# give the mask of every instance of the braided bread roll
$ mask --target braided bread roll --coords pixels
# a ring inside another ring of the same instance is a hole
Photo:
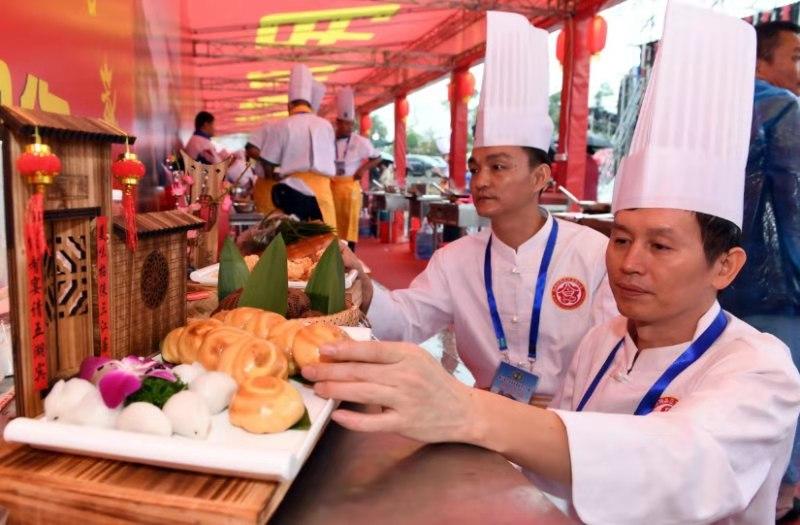
[[[264,339],[268,339],[271,331],[278,325],[286,322],[285,318],[279,314],[262,310],[258,310],[257,314],[250,317],[242,328],[251,333],[255,336]]]
[[[292,356],[300,369],[310,364],[320,363],[320,358],[319,347],[325,344],[350,339],[348,335],[337,326],[327,323],[317,323],[305,327],[299,330],[295,336],[292,345]]]
[[[276,345],[285,355],[289,363],[289,376],[297,374],[298,368],[292,354],[292,347],[296,333],[307,325],[303,320],[290,320],[278,325],[277,325],[270,330],[268,340]]]
[[[180,359],[178,343],[181,335],[186,327],[181,326],[170,331],[161,343],[160,349],[162,357],[165,361],[175,364],[180,364]]]
[[[208,370],[218,370],[222,352],[233,348],[237,348],[253,336],[242,330],[232,327],[224,326],[220,326],[207,332],[200,348],[197,354],[197,360]]]
[[[239,387],[231,402],[229,409],[230,423],[252,433],[272,433],[286,431],[301,419],[305,411],[302,396],[291,384],[281,379],[264,375],[255,375],[247,378]]]
[[[288,378],[288,361],[284,354],[272,343],[252,336],[248,341],[239,347],[233,362],[231,374],[238,384],[242,384],[249,377],[255,375],[266,375],[276,377],[284,380]]]
[[[185,364],[191,364],[198,360],[197,355],[200,348],[207,333],[215,328],[223,326],[220,321],[213,319],[204,319],[192,322],[186,326],[180,335],[177,343],[179,362]]]

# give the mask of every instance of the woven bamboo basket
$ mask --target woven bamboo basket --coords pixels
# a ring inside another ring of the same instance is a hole
[[[328,323],[340,326],[358,327],[366,324],[366,317],[363,313],[358,305],[354,304],[348,294],[345,301],[346,309],[335,314],[325,316],[309,317],[299,318],[303,321],[309,324],[324,323]],[[214,315],[221,311],[236,309],[243,289],[239,289],[229,295],[219,303],[218,308],[211,314]]]

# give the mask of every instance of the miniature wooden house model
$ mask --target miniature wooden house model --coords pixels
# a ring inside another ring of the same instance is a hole
[[[144,215],[138,223],[142,238],[138,253],[127,255],[124,241],[111,233],[113,226],[111,194],[112,174],[112,144],[135,140],[119,129],[101,120],[0,106],[0,137],[2,185],[5,221],[8,285],[17,410],[19,416],[35,417],[42,412],[42,387],[77,373],[81,363],[88,356],[105,354],[116,356],[156,351],[152,342],[161,332],[185,323],[184,290],[186,257],[185,232],[203,222],[185,215]],[[47,188],[44,198],[44,231],[47,250],[39,266],[30,262],[26,242],[26,207],[34,189],[19,172],[16,161],[32,141],[35,128],[61,161],[60,173]],[[123,293],[133,285],[138,292],[127,298]],[[5,268],[0,265],[0,280],[6,279]],[[146,287],[146,299],[142,294],[142,286]],[[165,279],[167,285],[155,286]],[[36,277],[41,267],[41,278]]]
[[[202,163],[191,158],[185,151],[181,150],[185,168],[185,173],[195,180],[191,187],[191,202],[199,204],[201,209],[197,213],[205,222],[204,228],[193,241],[192,261],[194,268],[201,268],[218,262],[219,257],[220,233],[220,225],[218,220],[220,211],[218,202],[222,193],[222,183],[232,158],[230,157],[219,163],[210,165]]]
[[[186,322],[187,230],[203,228],[203,220],[181,211],[172,210],[168,211],[137,214],[136,221],[139,242],[136,252],[129,251],[124,243],[126,233],[122,216],[115,219],[114,229],[118,236],[112,251],[112,266],[117,284],[112,293],[115,310],[115,327],[112,337],[112,355],[117,358],[132,354],[148,356],[157,351],[161,341],[170,330]]]

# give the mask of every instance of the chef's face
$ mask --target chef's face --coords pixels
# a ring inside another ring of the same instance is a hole
[[[656,323],[672,319],[700,310],[699,316],[710,306],[719,291],[729,285],[744,264],[744,252],[737,247],[721,255],[711,263],[705,256],[699,223],[694,213],[685,210],[644,208],[632,210],[624,210],[616,213],[606,256],[606,261],[611,288],[621,314],[635,322]]]
[[[800,36],[790,31],[781,31],[778,35],[778,43],[769,60],[759,59],[757,63],[757,76],[778,87],[788,89],[796,95],[800,95]]]
[[[351,121],[349,121],[336,118],[336,136],[340,138],[347,137],[351,135],[353,131],[354,123]]]
[[[528,155],[522,147],[514,146],[475,147],[468,162],[468,166],[472,176],[470,186],[477,212],[481,217],[494,218],[513,213],[530,206],[538,206],[538,195],[550,179],[550,168],[545,163],[532,167]]]

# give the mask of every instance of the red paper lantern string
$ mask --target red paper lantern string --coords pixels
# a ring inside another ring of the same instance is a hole
[[[123,199],[123,213],[126,231],[126,244],[130,251],[135,251],[137,247],[138,241],[136,222],[136,187],[139,181],[145,175],[145,167],[143,163],[137,159],[136,155],[130,151],[126,139],[126,152],[120,156],[120,158],[112,164],[112,174],[124,188]]]

